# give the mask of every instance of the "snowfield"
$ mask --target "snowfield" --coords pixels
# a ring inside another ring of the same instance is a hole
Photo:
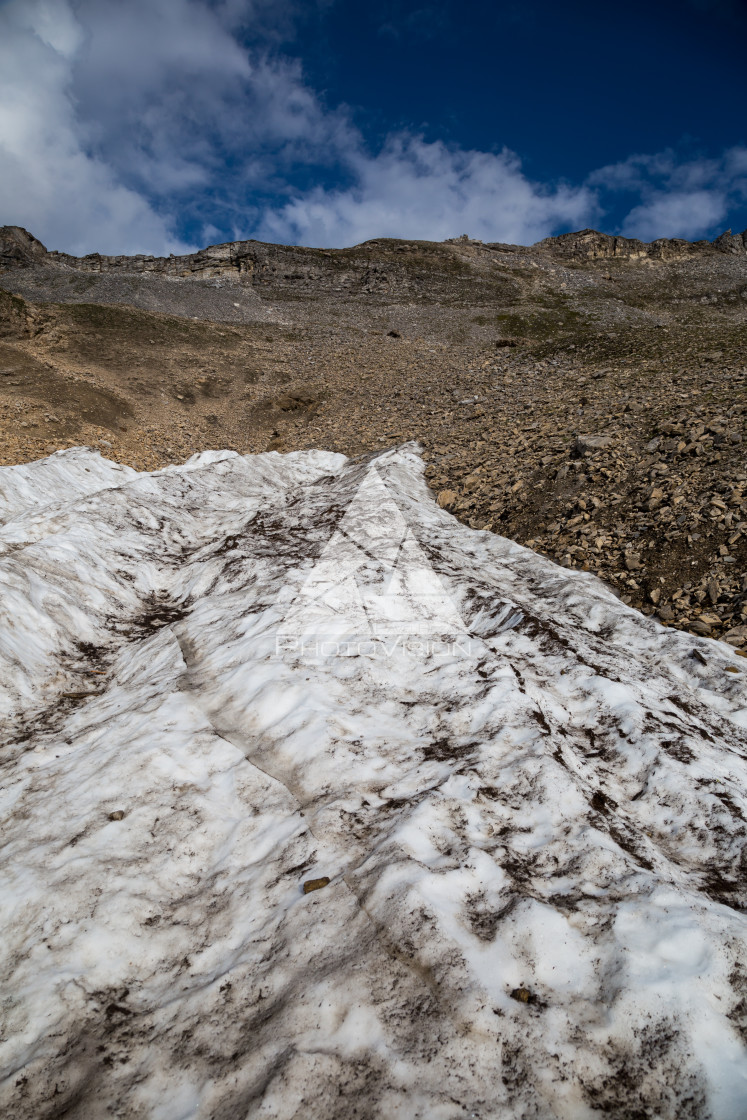
[[[0,471],[0,795],[3,857],[0,869],[0,1113],[22,1118],[403,1118],[638,1118],[740,1120],[747,1116],[747,663],[725,645],[670,630],[628,608],[590,574],[569,571],[503,538],[463,527],[432,500],[413,444],[359,462],[321,451],[256,456],[208,451],[181,466],[141,475],[82,448]],[[304,894],[303,884],[325,877],[329,884]]]

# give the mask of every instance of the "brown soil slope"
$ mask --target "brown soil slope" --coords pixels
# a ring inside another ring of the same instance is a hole
[[[627,600],[665,621],[747,647],[747,464],[744,457],[747,404],[747,235],[724,235],[715,242],[636,242],[583,230],[527,248],[466,241],[439,243],[376,240],[348,250],[318,250],[240,242],[180,258],[73,258],[51,252],[16,226],[0,229],[0,463],[19,462],[82,442],[141,469],[181,460],[204,447],[232,447],[243,452],[318,446],[358,455],[413,438],[423,443],[429,479],[440,500],[467,523],[512,537],[571,566],[594,569]]]

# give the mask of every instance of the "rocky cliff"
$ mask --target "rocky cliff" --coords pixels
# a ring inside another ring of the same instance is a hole
[[[712,241],[703,240],[692,242],[681,239],[661,238],[648,243],[633,239],[605,234],[589,229],[566,234],[539,242],[531,250],[569,259],[588,260],[615,258],[626,260],[647,259],[676,260],[715,252],[742,253],[747,252],[747,231],[734,235],[728,230]]]
[[[339,283],[345,283],[350,271],[357,271],[372,258],[386,257],[396,266],[426,254],[434,264],[437,257],[459,257],[479,249],[490,253],[505,252],[582,261],[615,258],[624,260],[649,259],[673,260],[713,253],[747,253],[747,230],[740,234],[727,231],[714,240],[690,242],[680,239],[658,239],[650,243],[606,234],[589,229],[543,240],[530,247],[456,239],[442,243],[381,239],[375,239],[347,249],[323,249],[269,244],[253,240],[239,241],[209,246],[195,253],[168,257],[89,254],[83,257],[48,250],[38,239],[20,226],[0,227],[0,272],[42,264],[95,273],[117,272],[158,274],[171,277],[204,279],[228,276],[260,285],[277,279],[321,281],[326,274],[333,274]],[[373,283],[382,282],[375,268],[368,278]]]

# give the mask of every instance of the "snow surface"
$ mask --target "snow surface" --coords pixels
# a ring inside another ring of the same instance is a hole
[[[82,448],[0,471],[0,716],[4,728],[1,773],[0,1112],[18,1118],[362,1117],[651,1118],[737,1120],[747,1115],[747,859],[745,855],[747,700],[745,665],[726,645],[668,630],[628,608],[591,575],[565,570],[501,537],[467,529],[437,507],[424,482],[417,448],[411,445],[360,462],[323,452],[245,456],[207,452],[181,466],[141,475]],[[330,885],[305,895],[302,883],[323,875]]]

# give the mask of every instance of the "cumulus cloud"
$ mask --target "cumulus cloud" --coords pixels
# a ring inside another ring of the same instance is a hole
[[[629,211],[620,229],[623,235],[648,240],[664,237],[694,239],[707,236],[717,225],[725,220],[731,207],[747,198],[747,148],[737,147],[728,150],[718,159],[700,158],[680,159],[671,151],[648,155],[634,155],[619,163],[599,169],[588,178],[589,185],[602,191],[631,194],[641,199]]]
[[[0,8],[0,212],[6,222],[27,226],[54,245],[84,252],[98,245],[117,251],[123,244],[132,249],[154,246],[163,251],[179,250],[181,242],[169,232],[168,223],[144,196],[124,184],[109,164],[93,151],[85,123],[78,117],[72,89],[75,61],[84,47],[85,32],[66,0],[13,0]]]
[[[344,114],[325,111],[313,91],[305,86],[298,60],[268,56],[266,34],[251,55],[234,34],[246,22],[266,26],[259,4],[214,5],[198,0],[73,0],[78,17],[86,30],[86,45],[77,58],[73,86],[81,117],[94,124],[97,148],[121,176],[133,178],[143,189],[161,194],[207,185],[220,187],[221,178],[262,181],[267,178],[268,155],[278,170],[293,160],[308,160],[311,153],[344,125]],[[285,6],[277,2],[273,10],[279,19]]]
[[[648,241],[663,237],[693,239],[703,236],[726,217],[727,211],[726,195],[721,191],[696,190],[687,192],[653,192],[646,202],[633,208],[627,216],[621,230],[624,236],[634,237]]]
[[[441,142],[425,142],[422,138],[404,134],[391,136],[382,151],[374,156],[359,148],[347,158],[354,183],[345,189],[314,188],[265,216],[259,227],[259,236],[316,245],[353,244],[377,236],[402,237],[439,240],[466,232],[480,240],[528,243],[548,235],[555,228],[584,224],[596,211],[595,199],[588,188],[564,185],[548,186],[532,182],[523,174],[518,157],[507,149],[497,154],[449,148]]]
[[[236,235],[249,228],[265,195],[288,193],[288,177],[294,166],[326,162],[358,141],[343,109],[328,110],[304,82],[299,61],[272,54],[272,46],[297,10],[291,0],[8,0],[0,8],[0,221],[26,225],[49,244],[72,251],[163,252],[184,250],[185,242],[173,231],[191,227],[201,240],[208,230],[228,229]],[[248,29],[256,38],[252,51],[242,44]]]
[[[723,219],[732,200],[746,194],[747,149],[735,148],[717,160],[678,160],[670,153],[635,157],[599,170],[584,183],[541,183],[527,176],[516,153],[508,151],[468,151],[399,130],[372,151],[345,106],[330,106],[306,81],[300,61],[281,52],[295,22],[332,0],[0,0],[0,223],[23,224],[52,247],[75,252],[177,252],[215,240],[250,236],[324,246],[349,245],[378,235],[439,239],[466,232],[481,239],[530,243],[558,231],[604,221],[606,200],[625,198],[629,212],[621,231],[639,236],[699,236]]]

